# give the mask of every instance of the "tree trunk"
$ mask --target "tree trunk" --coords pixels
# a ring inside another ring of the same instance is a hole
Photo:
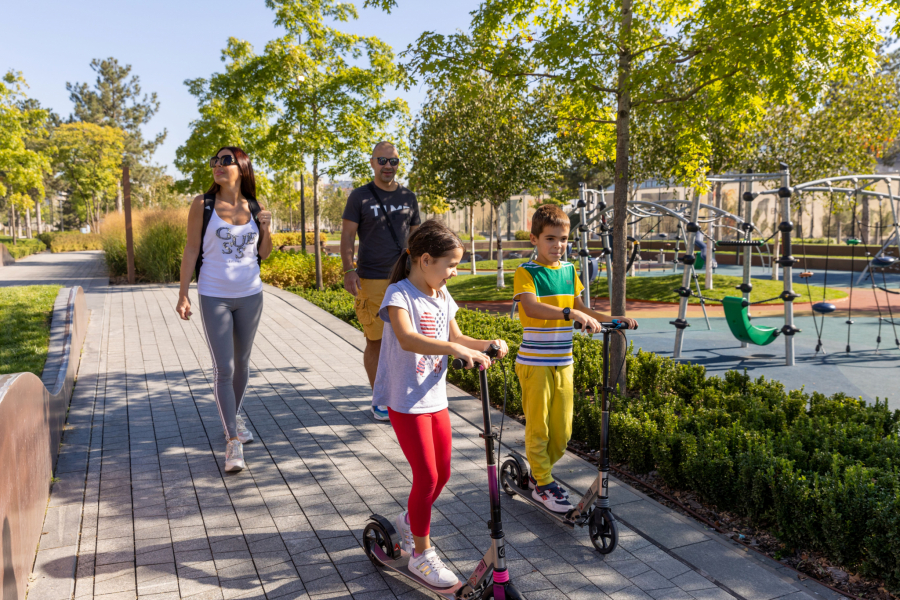
[[[498,207],[495,213],[497,216],[496,221],[497,243],[497,288],[500,289],[505,288],[505,278],[503,266],[502,246],[501,229],[501,221],[499,216],[500,212]]]
[[[490,213],[489,239],[488,260],[494,260],[493,248],[494,236],[494,226],[495,208],[493,204],[491,204]]]
[[[616,124],[616,142],[614,208],[612,250],[613,276],[612,281],[611,316],[626,316],[626,266],[627,208],[629,180],[630,111],[631,107],[630,90],[630,77],[631,67],[630,42],[632,26],[632,0],[622,0],[621,8],[622,18],[619,38],[621,47],[618,68],[618,105]],[[621,393],[625,393],[625,385],[626,381],[624,364],[626,356],[626,347],[624,336],[614,335],[610,339],[610,386],[619,388]]]
[[[304,255],[307,252],[306,247],[306,217],[305,194],[305,175],[303,167],[303,161],[301,156],[301,164],[300,195],[301,229],[302,233],[301,240],[301,250]]]
[[[38,236],[44,233],[43,229],[42,214],[42,202],[37,200],[36,205],[36,214],[37,226]]]
[[[868,197],[864,197],[862,201],[862,217],[860,235],[863,244],[869,244],[869,232],[870,218],[869,201]]]
[[[16,211],[14,206],[10,204],[10,232],[12,239],[13,246],[17,245],[17,239],[18,227],[16,221]]]
[[[313,164],[313,182],[314,186],[313,193],[313,209],[314,231],[314,247],[316,278],[316,286],[320,291],[323,287],[322,265],[321,248],[319,242],[320,233],[319,220],[318,189],[318,160],[314,157]]]
[[[477,270],[475,256],[475,242],[474,227],[475,223],[474,210],[474,204],[469,207],[470,220],[469,218],[470,234],[470,275],[477,275]]]

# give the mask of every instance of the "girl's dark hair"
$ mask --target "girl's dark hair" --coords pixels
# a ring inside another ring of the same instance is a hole
[[[249,157],[241,148],[232,146],[226,146],[219,149],[213,156],[217,156],[223,150],[229,150],[235,157],[241,176],[241,193],[246,198],[256,199],[256,187],[254,171]],[[220,189],[220,185],[214,181],[211,187],[207,190],[206,194],[216,194]]]
[[[408,237],[408,251],[404,251],[393,268],[390,278],[390,284],[396,283],[407,278],[410,272],[412,261],[426,253],[435,259],[445,256],[457,248],[464,248],[463,244],[459,237],[440,221],[434,220],[427,220]]]

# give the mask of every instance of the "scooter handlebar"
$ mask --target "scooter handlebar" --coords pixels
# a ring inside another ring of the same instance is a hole
[[[499,346],[495,344],[491,344],[489,348],[483,353],[487,356],[492,359],[497,357],[500,350]],[[452,366],[456,369],[460,369],[465,368],[467,363],[463,359],[459,358],[455,358],[452,362]]]
[[[629,329],[628,323],[617,319],[610,322],[601,322],[600,324],[603,329],[611,330],[622,329]],[[582,323],[575,320],[574,327],[577,331],[583,329]]]

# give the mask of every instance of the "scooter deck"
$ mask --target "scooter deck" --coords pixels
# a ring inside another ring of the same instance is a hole
[[[566,513],[555,513],[549,510],[540,502],[533,498],[531,489],[524,490],[506,475],[502,475],[505,484],[504,491],[508,485],[515,493],[515,494],[539,509],[545,514],[574,529],[576,522],[568,518]]]
[[[460,581],[452,587],[440,588],[432,586],[420,578],[415,576],[409,571],[408,566],[411,557],[406,551],[401,551],[401,558],[395,560],[386,555],[379,546],[375,545],[371,550],[376,559],[386,568],[427,589],[437,595],[450,599],[456,600],[456,593],[465,583]]]

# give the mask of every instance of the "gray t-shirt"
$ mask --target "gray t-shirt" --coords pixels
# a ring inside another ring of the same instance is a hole
[[[391,325],[388,307],[395,306],[406,309],[417,332],[437,340],[449,341],[450,324],[459,308],[444,286],[437,298],[429,297],[417,289],[407,278],[388,287],[378,316],[385,322],[377,373],[373,393],[373,405],[385,405],[398,412],[410,414],[434,413],[448,407],[446,389],[447,355],[422,355],[402,350]]]
[[[401,253],[389,231],[387,221],[369,187],[363,186],[353,190],[349,195],[342,218],[358,224],[359,247],[358,272],[360,277],[370,279],[388,279]],[[392,192],[387,192],[379,188],[376,190],[390,218],[399,243],[405,249],[411,226],[418,226],[421,222],[416,195],[402,185]]]

